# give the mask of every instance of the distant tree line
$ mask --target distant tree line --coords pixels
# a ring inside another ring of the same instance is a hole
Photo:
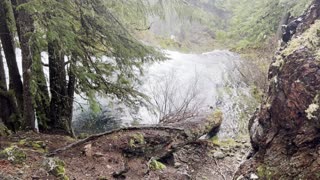
[[[300,15],[310,4],[312,0],[242,0],[216,0],[219,7],[228,10],[232,15],[228,22],[227,29],[222,31],[218,32],[218,38],[222,44],[236,49],[255,48],[264,47],[266,43],[270,44],[270,40],[273,41],[277,41],[279,38],[279,28],[283,24],[278,24],[289,14],[289,18]]]

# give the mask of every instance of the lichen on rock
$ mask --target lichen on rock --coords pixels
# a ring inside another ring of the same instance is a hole
[[[163,170],[167,167],[162,163],[160,162],[155,159],[152,158],[148,164],[149,168],[154,171],[161,170]]]
[[[134,134],[130,139],[129,142],[129,146],[132,147],[136,147],[136,145],[141,145],[145,144],[144,135],[140,133],[138,133]]]
[[[284,62],[284,60],[279,56],[278,55],[275,61],[275,63],[274,61],[271,65],[275,67],[281,68],[283,66]]]
[[[316,116],[312,114],[314,113],[319,109],[319,105],[317,104],[310,104],[307,110],[305,110],[306,114],[307,114],[307,118],[310,120],[314,118],[316,118]]]
[[[45,142],[41,141],[35,141],[27,139],[24,139],[20,140],[17,144],[20,146],[31,148],[41,153],[44,153],[48,151],[46,146],[47,146]]]
[[[288,46],[283,50],[282,54],[285,56],[291,55],[293,53],[298,50],[302,48],[308,48],[308,50],[313,52],[315,55],[319,55],[320,51],[319,47],[320,43],[320,36],[319,32],[320,26],[320,20],[316,20],[314,24],[300,36],[296,37],[296,38],[289,42]]]
[[[14,164],[20,164],[24,163],[26,159],[26,155],[25,152],[20,149],[17,146],[13,145],[1,151],[0,152],[0,159],[5,159],[9,161]]]
[[[319,179],[317,174],[320,170],[319,165],[320,160],[319,156],[320,142],[319,144],[320,134],[319,135],[320,124],[319,120],[320,114],[319,94],[320,84],[320,30],[320,0],[314,0],[312,4],[308,9],[301,17],[303,20],[297,31],[292,40],[280,47],[274,59],[276,61],[270,66],[269,73],[269,89],[267,93],[266,98],[260,108],[251,119],[249,125],[251,143],[254,149],[249,159],[242,164],[236,174],[234,179],[241,177],[250,179],[250,173],[256,173],[260,179]],[[275,67],[281,64],[281,68]]]
[[[61,160],[57,158],[46,158],[44,162],[44,166],[47,171],[56,177],[62,180],[69,180],[68,176],[66,176],[65,171],[65,163]]]
[[[0,121],[0,137],[8,136],[12,134],[10,130],[2,123]]]
[[[261,165],[257,167],[257,174],[259,178],[268,180],[272,180],[272,174],[273,174],[271,170],[269,169],[271,168],[269,168],[264,165]]]

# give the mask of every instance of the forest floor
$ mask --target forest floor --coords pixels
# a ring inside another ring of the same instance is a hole
[[[244,160],[250,149],[250,144],[246,138],[242,138],[237,140],[229,139],[224,141],[220,141],[216,138],[209,140],[199,140],[185,145],[169,155],[157,161],[152,155],[159,153],[150,149],[154,148],[157,152],[157,142],[163,140],[162,138],[149,140],[148,137],[153,137],[152,131],[146,130],[136,132],[132,131],[121,131],[98,137],[86,142],[77,144],[49,157],[48,153],[77,141],[67,136],[30,133],[20,133],[7,137],[1,137],[0,146],[0,179],[6,180],[17,179],[15,180],[26,179],[78,179],[82,180],[87,179],[99,180],[108,179],[131,179],[135,180],[146,179],[166,179],[171,180],[181,179],[222,180],[231,179],[242,161]],[[165,133],[162,137],[166,137]]]

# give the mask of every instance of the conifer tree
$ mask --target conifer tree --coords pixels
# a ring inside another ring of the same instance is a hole
[[[30,27],[34,26],[34,30],[27,33],[20,31],[19,33],[22,40],[22,34],[27,34],[30,41],[28,48],[35,51],[30,51],[32,59],[36,63],[32,65],[32,79],[36,80],[42,79],[41,85],[49,84],[50,89],[50,111],[44,120],[39,121],[43,125],[40,130],[53,130],[68,134],[72,134],[71,124],[74,93],[79,93],[84,94],[88,98],[92,108],[97,108],[97,104],[95,99],[97,94],[102,94],[118,98],[131,105],[135,105],[139,102],[144,102],[145,96],[136,90],[133,84],[137,79],[137,75],[141,72],[144,63],[163,59],[163,55],[153,48],[143,45],[131,35],[127,27],[120,22],[103,1],[97,0],[92,1],[80,0],[71,1],[59,0],[49,0],[43,1],[35,0],[31,0],[23,4],[18,4],[17,11],[26,12],[34,18],[25,21],[31,22]],[[49,56],[49,69],[50,75],[49,82],[43,82],[44,78],[38,78],[43,75],[41,71],[42,67],[36,58],[40,51],[47,51]],[[32,84],[34,91],[39,92],[40,83]],[[22,23],[17,23],[18,27],[23,25]],[[38,112],[44,110],[37,110],[37,117],[39,117]],[[17,18],[21,22],[24,20]],[[33,91],[33,96],[37,95]],[[34,52],[38,49],[37,53]]]
[[[10,99],[13,99],[13,103],[17,104],[18,108],[16,110],[16,118],[20,117],[20,116],[23,111],[23,87],[20,74],[18,68],[15,51],[14,33],[15,25],[15,21],[13,17],[12,11],[12,7],[9,0],[0,1],[0,37],[3,48],[4,53],[8,67],[10,79],[9,77],[9,89],[15,93],[11,94],[15,96]]]

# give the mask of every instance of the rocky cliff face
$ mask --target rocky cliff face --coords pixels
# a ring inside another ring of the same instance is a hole
[[[251,157],[241,165],[234,179],[320,179],[320,18],[320,0],[315,0],[305,13],[299,17],[301,21],[296,28],[296,32],[288,43],[282,46],[276,54],[270,68],[269,76],[270,84],[267,98],[251,120],[249,129],[250,131],[251,141],[254,151]]]

